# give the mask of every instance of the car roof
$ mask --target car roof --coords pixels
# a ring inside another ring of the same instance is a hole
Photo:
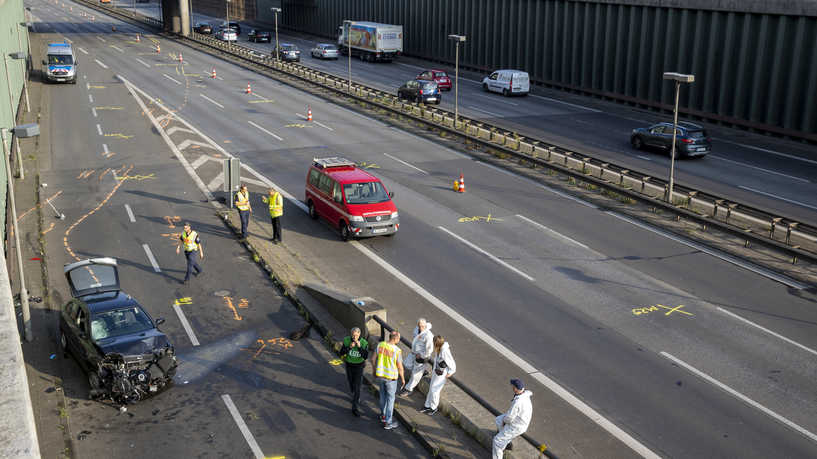
[[[117,309],[135,306],[141,307],[131,296],[121,291],[108,292],[86,295],[78,298],[87,305],[90,313],[95,314]]]
[[[327,43],[318,43],[317,46],[331,46],[333,47],[337,46],[335,44]]]
[[[379,181],[379,179],[364,170],[357,167],[352,168],[346,167],[342,167],[334,168],[330,167],[325,169],[317,169],[322,170],[330,177],[341,184],[348,183]]]
[[[439,69],[428,69],[424,71],[428,71],[435,72],[447,73],[447,71]]]
[[[281,47],[288,46],[292,46],[294,47],[295,45],[291,43],[281,43]]]
[[[678,127],[688,130],[704,130],[703,126],[688,122],[682,122],[678,122]],[[664,126],[672,127],[673,123],[669,122],[663,122],[658,124]]]

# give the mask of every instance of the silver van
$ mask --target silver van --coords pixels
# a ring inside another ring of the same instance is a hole
[[[47,49],[47,59],[43,61],[45,79],[50,82],[68,82],[74,84],[77,82],[77,69],[78,63],[71,44],[65,43],[49,43]]]
[[[530,88],[529,76],[527,72],[516,70],[505,69],[495,71],[483,79],[482,85],[484,91],[501,93],[505,96],[518,95],[528,95]]]

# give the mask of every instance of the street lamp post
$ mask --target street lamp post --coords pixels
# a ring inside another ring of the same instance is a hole
[[[275,49],[276,61],[280,61],[280,52],[278,34],[278,26],[277,15],[282,12],[281,8],[274,7],[270,9],[274,12],[275,31],[275,35],[276,45]]]
[[[684,74],[673,72],[663,72],[663,79],[675,81],[675,94],[672,143],[671,152],[671,162],[669,178],[669,182],[666,195],[666,201],[672,205],[672,199],[674,183],[674,168],[676,153],[676,146],[677,124],[680,87],[681,83],[694,83],[694,75],[690,74]]]
[[[447,36],[449,39],[455,41],[456,48],[455,67],[455,112],[454,129],[457,130],[458,114],[458,72],[459,50],[460,43],[464,43],[466,40],[466,36],[452,34]]]
[[[225,6],[226,14],[226,21],[225,27],[228,28],[229,28],[229,8],[230,0],[226,0]]]
[[[346,43],[347,52],[348,58],[348,89],[351,94],[352,88],[352,82],[351,59],[351,54],[352,56],[351,47],[351,39],[350,34],[353,21],[349,20],[344,20],[344,36]]]
[[[10,57],[17,60],[26,58],[26,54],[22,52],[14,52],[16,53],[4,54],[4,63],[7,80],[7,84],[9,99],[10,112],[12,123],[16,120],[11,86],[10,81],[10,73],[8,67],[8,57]],[[24,180],[24,172],[21,160],[21,156],[20,149],[19,140],[16,136],[15,139],[17,149],[18,176]]]
[[[23,65],[23,82],[25,95],[26,105],[26,111],[30,112],[29,92],[27,85],[27,70],[28,56],[31,52],[30,46],[30,42],[28,40],[28,31],[26,22],[22,22],[18,24],[21,27],[26,27],[26,32],[28,49],[26,50],[28,51],[25,55],[26,65]],[[20,33],[19,26],[17,32],[18,40],[18,45],[20,50],[22,51],[22,46]]]
[[[6,173],[6,177],[8,182],[8,192],[14,236],[16,248],[16,254],[20,279],[20,299],[23,316],[24,334],[25,339],[28,343],[33,340],[28,294],[26,287],[25,277],[23,266],[17,219],[16,206],[13,181],[10,166],[8,146],[6,142],[6,128],[0,128],[0,138],[2,141],[4,153]],[[29,125],[16,126],[12,131],[15,138],[23,137],[24,138],[39,135],[39,124],[27,124]]]

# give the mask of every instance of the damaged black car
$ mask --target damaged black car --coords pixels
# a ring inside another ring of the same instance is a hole
[[[120,290],[117,263],[114,258],[93,258],[65,265],[64,272],[71,289],[73,299],[62,307],[59,323],[60,342],[64,355],[72,354],[88,376],[90,388],[90,399],[107,400],[120,405],[137,402],[161,390],[171,384],[178,365],[174,349],[166,335],[156,328],[165,320],[160,318],[154,321],[135,299]]]

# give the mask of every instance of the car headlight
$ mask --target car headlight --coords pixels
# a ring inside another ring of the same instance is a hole
[[[361,216],[357,216],[353,215],[354,216],[350,216],[350,220],[356,222],[363,222],[364,220],[365,219]]]
[[[394,219],[398,218],[399,214],[397,211],[391,213],[391,219]]]

